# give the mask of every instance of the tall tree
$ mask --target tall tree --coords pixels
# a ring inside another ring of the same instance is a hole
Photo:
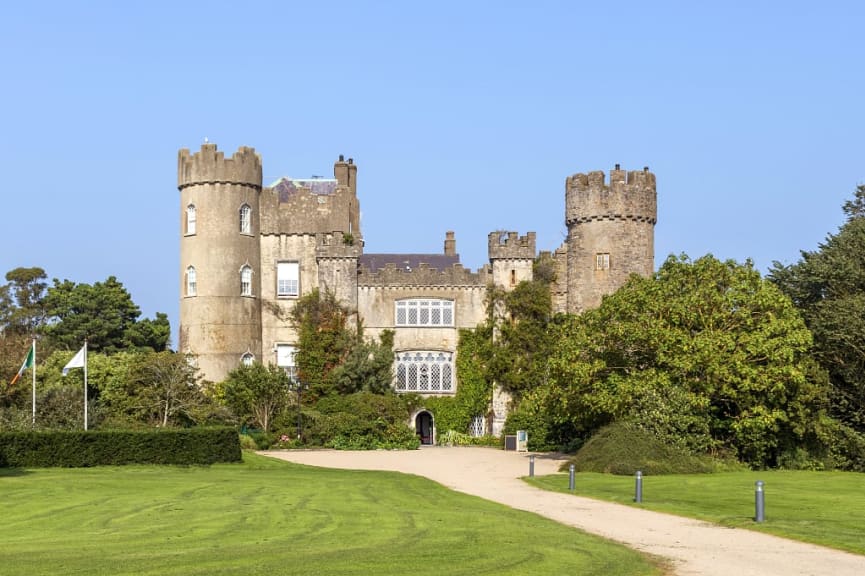
[[[32,336],[44,321],[46,315],[43,302],[46,292],[47,285],[45,281],[47,277],[43,269],[38,267],[26,268],[19,267],[6,273],[7,284],[0,288],[0,330],[5,333]]]
[[[167,316],[159,313],[156,319],[139,322],[140,310],[122,284],[113,275],[104,282],[97,282],[92,285],[83,283],[77,284],[68,280],[60,281],[56,279],[48,290],[44,302],[50,322],[42,329],[51,344],[59,348],[70,350],[79,348],[86,337],[91,350],[110,354],[129,348],[147,348],[157,351],[166,349],[170,333]]]
[[[816,442],[821,412],[825,402],[826,384],[810,358],[811,335],[791,301],[754,269],[751,263],[722,262],[708,255],[693,262],[686,257],[670,257],[652,278],[632,278],[624,287],[604,300],[600,308],[583,313],[562,327],[550,365],[549,407],[555,419],[568,420],[587,437],[605,423],[627,418],[673,441],[677,436],[691,435],[690,449],[730,448],[751,465],[776,465],[781,455]]]
[[[848,219],[835,235],[829,235],[816,251],[802,251],[800,261],[786,267],[776,261],[768,276],[799,308],[814,337],[816,359],[829,373],[831,385],[831,413],[843,422],[865,434],[865,214],[865,184],[856,188],[853,199],[844,203],[843,210]]]

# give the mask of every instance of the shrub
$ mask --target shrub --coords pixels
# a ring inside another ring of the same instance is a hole
[[[259,448],[256,442],[253,438],[246,434],[239,434],[239,440],[240,446],[242,450],[258,450]]]
[[[315,404],[315,410],[304,413],[304,441],[309,444],[341,449],[416,449],[419,445],[419,440],[408,424],[409,417],[417,401],[416,396],[399,396],[393,393],[383,394],[373,394],[366,391],[344,396],[328,396],[321,399]]]
[[[621,421],[606,426],[600,430],[567,462],[561,468],[567,470],[569,464],[573,463],[577,471],[609,473],[621,475],[631,475],[639,470],[646,474],[654,474],[707,473],[715,471],[719,465],[709,456],[696,456],[677,446],[666,443],[656,436],[632,423]]]
[[[146,464],[209,464],[219,462],[235,462],[241,460],[240,444],[236,430],[229,428],[194,428],[190,429],[165,429],[152,431],[79,431],[15,432],[0,433],[0,466],[19,467],[85,467],[101,465]]]

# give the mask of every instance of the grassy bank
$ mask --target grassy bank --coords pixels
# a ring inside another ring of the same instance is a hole
[[[457,575],[549,573],[592,574],[659,574],[660,570],[635,552],[541,518],[449,490],[422,478],[391,473],[315,469],[245,454],[244,463],[195,467],[103,467],[84,469],[0,470],[0,493],[4,504],[0,575],[70,574],[155,575],[285,574],[298,575],[392,575],[416,572]]]
[[[856,473],[787,471],[742,472],[686,475],[643,476],[643,508],[703,519],[726,526],[753,529],[786,537],[865,554],[865,475]],[[581,472],[575,476],[575,494],[633,505],[635,482],[633,477]],[[568,493],[568,473],[527,479],[531,484],[545,489]],[[766,522],[758,524],[754,522],[755,506],[755,483],[758,479],[764,481]]]

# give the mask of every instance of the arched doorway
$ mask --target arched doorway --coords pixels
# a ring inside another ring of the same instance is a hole
[[[434,425],[433,418],[430,412],[426,411],[420,411],[415,417],[415,429],[416,433],[420,439],[422,445],[434,445]]]

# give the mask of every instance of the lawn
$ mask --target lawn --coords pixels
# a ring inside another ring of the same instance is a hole
[[[781,536],[865,554],[865,474],[836,472],[772,471],[707,474],[643,476],[643,502],[638,505],[634,503],[635,478],[594,473],[578,473],[575,478],[575,494],[706,520],[726,526],[758,530]],[[530,483],[544,489],[568,493],[568,473],[525,479]],[[758,479],[764,481],[765,509],[765,523],[755,523],[755,483]]]
[[[0,469],[0,497],[3,502],[0,571],[2,575],[74,574],[151,575],[289,574],[294,575],[388,575],[418,573],[450,575],[567,574],[660,574],[662,569],[634,551],[533,515],[452,491],[423,478],[393,473],[314,469],[249,454],[242,463],[195,467],[101,467],[81,469]]]

